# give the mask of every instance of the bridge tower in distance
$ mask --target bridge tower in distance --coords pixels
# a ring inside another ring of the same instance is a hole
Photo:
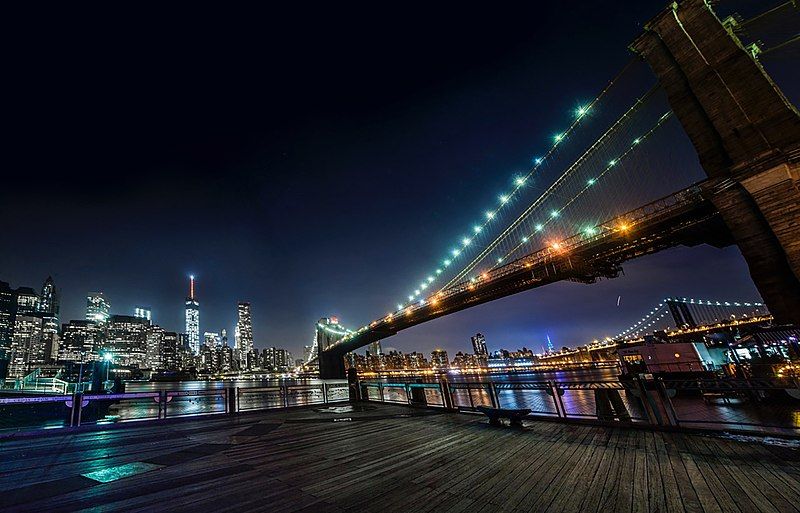
[[[709,179],[702,185],[704,196],[714,204],[743,255],[755,284],[777,322],[800,324],[800,115],[751,53],[747,51],[730,26],[721,22],[705,0],[685,0],[674,3],[647,24],[644,32],[632,45],[632,49],[645,59],[658,77],[673,110],[696,149],[701,163]]]

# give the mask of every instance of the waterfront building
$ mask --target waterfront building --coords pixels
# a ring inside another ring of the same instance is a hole
[[[204,332],[204,345],[214,349],[221,345],[221,338],[219,333],[209,332]]]
[[[150,322],[145,319],[124,315],[112,315],[107,322],[105,340],[102,351],[112,353],[115,363],[125,366],[132,366],[147,367],[147,334]]]
[[[289,368],[291,360],[291,355],[287,350],[273,347],[267,348],[262,351],[262,367],[266,369],[281,371],[285,371]]]
[[[199,307],[199,302],[195,299],[194,283],[195,281],[194,276],[190,276],[190,288],[189,295],[185,301],[185,331],[189,348],[193,355],[198,355],[200,350],[200,342],[199,319],[200,314]]]
[[[381,341],[378,340],[369,344],[369,349],[370,353],[376,356],[378,356],[382,354],[383,353],[381,345]]]
[[[16,314],[15,319],[14,332],[10,349],[8,377],[22,378],[36,367],[45,363],[45,350],[42,338],[42,318],[34,314]]]
[[[160,359],[160,365],[154,368],[168,370],[178,370],[180,367],[180,354],[181,350],[179,337],[177,333],[173,332],[164,331],[161,335],[159,355]]]
[[[152,311],[151,307],[147,306],[135,306],[134,311],[134,317],[145,319],[149,322],[152,322]]]
[[[107,322],[110,316],[111,305],[102,292],[92,292],[87,295],[86,320],[101,324]]]
[[[98,324],[92,321],[78,320],[73,320],[68,323],[62,325],[61,336],[58,352],[58,360],[62,361],[85,362],[99,359],[99,351],[103,344],[104,338],[104,333]]]
[[[415,351],[410,353],[406,354],[404,360],[405,370],[411,370],[426,369],[430,367],[424,355]]]
[[[16,301],[15,294],[9,283],[0,281],[0,380],[6,377],[8,366],[8,352],[10,349],[13,337],[16,308]]]
[[[29,287],[19,287],[16,291],[16,311],[17,315],[22,315],[35,313],[39,311],[39,303],[40,297],[36,291]]]
[[[164,336],[165,330],[159,326],[155,325],[151,325],[146,330],[145,339],[146,337],[146,366],[151,369],[164,369],[163,357],[164,351]],[[135,315],[133,317],[149,323],[148,318]]]
[[[59,293],[55,286],[54,282],[51,276],[48,277],[43,284],[38,306],[38,311],[47,314],[52,314],[56,326],[59,326],[60,297]]]
[[[253,335],[251,311],[251,306],[249,302],[240,301],[237,306],[237,311],[238,315],[235,334],[235,348],[240,358],[241,369],[249,369],[255,360],[253,353]]]
[[[456,353],[452,362],[452,367],[458,369],[464,370],[465,369],[476,369],[485,365],[485,359],[480,356],[468,353],[459,352]]]
[[[59,335],[60,328],[58,314],[54,312],[41,312],[37,315],[42,318],[42,339],[44,347],[44,361],[50,363],[57,359],[59,343],[60,340]]]
[[[446,351],[442,349],[435,349],[431,354],[431,366],[435,369],[442,369],[449,368],[449,362],[448,355]]]
[[[476,356],[488,357],[488,352],[486,343],[485,338],[481,333],[477,333],[475,336],[471,337],[473,352]]]
[[[228,344],[226,339],[221,348],[220,349],[220,353],[221,355],[220,360],[223,373],[224,372],[230,372],[238,370],[238,368],[235,363],[233,350]]]

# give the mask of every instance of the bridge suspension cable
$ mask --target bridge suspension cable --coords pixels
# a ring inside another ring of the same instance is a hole
[[[675,323],[674,328],[681,328],[680,324],[691,327],[706,322],[719,322],[733,311],[746,315],[764,315],[769,313],[762,302],[707,300],[683,297],[666,297],[639,320],[613,337],[614,340],[625,340],[639,338],[643,332],[651,331],[661,320],[671,313]],[[673,310],[673,305],[686,305],[686,306]],[[694,311],[687,310],[689,306],[693,307]],[[681,322],[677,322],[677,317],[681,318]]]
[[[468,264],[439,289],[440,291],[456,283],[470,272],[503,240],[522,222],[555,190],[577,169],[586,162],[590,155],[612,135],[630,116],[634,114],[641,105],[658,89],[654,86],[642,96],[636,100],[630,108],[619,118],[597,139],[542,193],[507,227]]]
[[[552,210],[547,218],[535,226],[534,231],[522,237],[518,243],[512,249],[502,256],[498,257],[497,264],[499,264],[511,257],[516,251],[523,247],[528,245],[529,238],[533,236],[538,232],[542,232],[551,221],[561,215],[562,212],[592,187],[602,178],[622,161],[630,155],[638,146],[649,138],[671,116],[671,112],[666,112],[659,119],[655,126],[641,136],[634,139],[631,143],[630,147],[616,158],[611,160],[602,172],[595,177],[589,179],[583,189],[567,201],[559,208]],[[603,227],[591,225],[584,228],[588,235],[596,235],[597,231],[601,230]]]
[[[457,247],[451,250],[450,255],[442,260],[435,270],[428,274],[408,297],[408,302],[412,302],[422,295],[424,291],[436,281],[455,260],[463,254],[474,241],[473,239],[487,228],[487,227],[523,188],[529,179],[537,173],[545,162],[553,156],[559,148],[581,124],[587,116],[598,104],[602,99],[638,59],[633,58],[627,62],[623,68],[600,92],[592,101],[587,104],[580,106],[575,110],[575,118],[566,130],[555,135],[552,144],[544,155],[535,159],[533,165],[527,173],[514,179],[514,186],[510,192],[499,196],[499,205],[485,212],[483,220],[472,227],[472,235],[463,237]],[[397,311],[402,310],[404,301],[397,305]]]

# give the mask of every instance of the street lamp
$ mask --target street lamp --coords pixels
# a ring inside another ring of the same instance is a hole
[[[106,352],[103,357],[103,359],[106,364],[106,382],[109,381],[109,373],[110,365],[113,361],[113,354],[109,352]]]

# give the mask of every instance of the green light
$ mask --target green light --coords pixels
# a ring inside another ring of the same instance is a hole
[[[617,164],[617,160],[616,159],[609,161],[609,166],[613,166]]]
[[[107,353],[104,354],[103,359],[104,361],[109,363],[113,361],[113,354],[107,352]]]
[[[462,239],[462,243],[464,246],[468,246],[471,242],[471,239],[470,239],[466,237]]]
[[[584,230],[587,235],[593,235],[597,233],[597,229],[593,227],[588,227]]]
[[[443,261],[443,265],[446,267],[450,265],[451,264],[451,260],[447,259]]]
[[[535,227],[536,231],[541,231],[543,229],[543,225],[541,224],[537,224]]]
[[[500,197],[499,195],[499,199],[501,203],[501,204],[505,204],[509,199],[509,196],[505,195],[501,195]]]
[[[587,113],[589,109],[589,108],[585,106],[580,106],[582,107],[578,107],[575,112],[576,112],[577,117],[581,117]]]
[[[482,229],[482,227],[478,225],[475,225],[473,228],[474,233],[480,233]]]
[[[503,260],[502,256],[501,258],[500,256],[497,260],[498,263],[501,263]]]
[[[443,272],[442,269],[436,269],[436,273],[437,275],[442,273]]]
[[[492,211],[487,211],[486,213],[486,217],[491,220],[492,219],[495,217],[495,213]]]
[[[519,177],[515,179],[515,184],[518,186],[520,186],[524,184],[526,180],[524,177]]]
[[[109,483],[127,477],[143,473],[164,467],[161,465],[142,462],[134,462],[126,464],[107,468],[87,473],[81,475],[87,478],[91,479],[100,483]]]
[[[523,243],[527,243],[528,241],[528,237],[523,237],[522,240]]]
[[[596,182],[596,179],[594,178],[592,178],[587,181],[587,185],[591,186],[592,185]]]
[[[634,138],[633,144],[635,145],[640,143],[641,142],[640,138],[636,138],[635,140]]]
[[[559,212],[557,210],[553,210],[552,212],[551,210],[551,217],[553,217],[554,218],[559,216]]]
[[[557,143],[561,141],[564,137],[564,135],[563,133],[559,133],[554,136],[554,141]]]

